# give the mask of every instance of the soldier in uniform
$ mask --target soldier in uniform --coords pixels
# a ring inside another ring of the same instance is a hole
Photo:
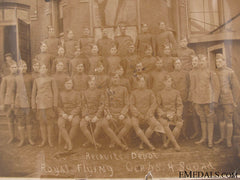
[[[83,31],[83,35],[79,40],[79,46],[83,54],[84,55],[89,56],[91,53],[91,44],[94,44],[94,36],[93,38],[90,34],[90,31],[88,27],[85,27]]]
[[[156,61],[157,61],[157,58],[153,56],[152,55],[152,47],[150,45],[146,45],[148,46],[145,46],[144,56],[141,60],[142,63],[144,68],[144,72],[147,73],[152,72],[150,71],[154,70]]]
[[[104,66],[108,75],[113,75],[115,70],[117,69],[117,67],[121,65],[122,67],[123,65],[123,61],[121,57],[117,55],[118,50],[116,46],[113,46],[110,51],[110,53],[111,55],[106,58],[104,64]]]
[[[116,70],[115,69],[115,73],[119,75],[120,79],[120,86],[126,87],[129,93],[130,93],[131,88],[129,79],[124,77],[123,74],[124,76],[124,70],[122,66],[118,66]]]
[[[125,150],[128,150],[127,146],[122,144],[121,141],[125,142],[124,138],[127,134],[129,131],[131,127],[131,121],[128,116],[129,104],[129,98],[127,89],[125,87],[119,86],[119,83],[120,79],[118,75],[116,75],[112,77],[111,82],[111,86],[110,88],[106,90],[105,99],[105,112],[106,116],[102,125],[102,126],[105,131],[107,135],[111,137],[112,141],[117,144]],[[112,125],[114,129],[111,133],[107,132],[106,131],[107,128],[109,131],[109,125]],[[110,147],[114,146],[111,142]],[[116,136],[114,132],[116,132],[117,136]]]
[[[88,85],[89,76],[85,73],[85,69],[84,64],[80,63],[76,65],[76,73],[72,76],[73,84],[73,89],[77,91],[81,92],[87,89]]]
[[[58,55],[54,60],[52,66],[52,73],[55,73],[56,71],[56,65],[58,62],[62,62],[63,64],[64,69],[63,70],[64,73],[69,74],[69,61],[70,61],[65,55],[65,51],[63,47],[59,47],[58,51]]]
[[[125,76],[128,77],[132,76],[136,69],[136,64],[140,62],[138,54],[136,53],[134,44],[130,44],[128,47],[128,53],[126,57],[124,59],[124,66],[123,66],[125,70]]]
[[[232,147],[233,122],[233,119],[234,107],[236,107],[239,102],[240,92],[240,87],[239,82],[234,71],[230,68],[226,67],[226,62],[225,57],[221,54],[216,54],[216,64],[217,68],[216,72],[218,76],[220,87],[220,92],[218,114],[222,116],[219,119],[220,134],[221,136],[219,140],[214,143],[218,144],[224,141],[225,135],[225,131],[226,129],[226,133],[227,147]]]
[[[142,63],[138,63],[136,66],[136,72],[132,75],[131,76],[129,79],[130,81],[132,91],[133,90],[138,89],[138,81],[142,78],[144,78],[146,82],[146,86],[148,90],[149,89],[151,85],[150,82],[151,84],[150,80],[150,76],[146,73],[143,70],[143,65]]]
[[[14,103],[16,80],[17,70],[17,66],[16,62],[10,62],[9,64],[10,70],[10,74],[4,77],[3,78],[1,83],[0,100],[1,110],[5,110],[4,111],[6,114],[8,121],[9,135],[10,137],[7,143],[9,144],[12,143],[15,137],[15,129],[14,122],[15,118],[14,109]]]
[[[66,51],[66,57],[70,59],[72,59],[74,56],[75,50],[76,52],[76,47],[78,46],[77,41],[74,40],[74,35],[72,31],[73,30],[69,30],[67,33],[67,39],[65,43],[64,42],[64,46]]]
[[[87,139],[87,142],[82,145],[86,147],[89,143],[93,144],[96,148],[101,146],[100,144],[96,142],[96,138],[97,138],[100,132],[101,128],[101,123],[103,118],[104,112],[104,91],[101,90],[96,87],[96,82],[95,78],[93,78],[88,81],[89,88],[83,92],[82,97],[82,115],[83,119],[81,120],[80,125],[81,130]],[[88,128],[89,125],[89,130]]]
[[[172,32],[168,30],[167,30],[166,26],[164,22],[160,22],[159,25],[160,33],[156,35],[154,43],[154,48],[155,52],[154,54],[161,57],[164,56],[164,52],[163,51],[166,45],[167,46],[172,47],[172,49],[176,49],[177,45],[176,47],[176,41],[174,36]]]
[[[87,67],[88,63],[88,60],[86,56],[82,54],[81,50],[78,48],[77,48],[74,54],[74,58],[70,60],[69,65],[69,72],[71,76],[75,73],[76,73],[76,68],[77,64],[81,63],[85,65],[83,66]]]
[[[156,67],[154,71],[150,73],[150,82],[151,86],[150,86],[155,94],[160,91],[163,90],[164,86],[163,80],[166,75],[167,75],[167,71],[164,70],[163,66],[163,62],[162,58],[158,58],[155,64]]]
[[[59,40],[56,36],[54,28],[50,26],[48,26],[48,37],[45,41],[44,39],[44,44],[45,42],[48,48],[48,52],[51,56],[56,57],[57,55],[58,50]]]
[[[48,47],[46,43],[42,42],[40,47],[40,51],[42,51],[35,57],[40,64],[45,64],[48,70],[49,70],[49,74],[51,74],[52,64],[53,64],[52,60],[53,62],[53,57],[52,55],[48,53]]]
[[[108,57],[110,54],[110,50],[114,43],[114,39],[113,41],[112,39],[108,37],[108,32],[106,28],[103,28],[102,31],[102,38],[97,41],[98,49],[99,47],[99,55],[104,57]]]
[[[39,75],[39,71],[40,65],[39,61],[35,58],[32,60],[32,67],[33,71],[31,73],[33,80],[34,81]]]
[[[200,140],[194,143],[199,144],[206,142],[206,141],[208,137],[208,147],[212,149],[213,143],[214,121],[215,114],[214,109],[218,101],[220,89],[219,86],[219,82],[216,73],[211,72],[208,68],[207,65],[207,58],[203,55],[200,56],[199,64],[199,68],[196,73],[196,75],[190,78],[190,99],[194,105],[196,112],[200,119],[201,125],[202,136]]]
[[[28,140],[29,144],[33,145],[35,144],[32,139],[32,126],[33,114],[31,108],[31,103],[32,83],[33,83],[31,74],[27,74],[27,65],[25,61],[19,59],[18,64],[18,69],[19,73],[16,77],[16,82],[15,91],[16,93],[14,98],[15,100],[15,111],[14,109],[15,114],[18,124],[18,128],[20,140],[18,147],[20,147],[24,145],[25,137],[25,128],[26,126]]]
[[[163,54],[164,54],[162,58],[163,60],[164,69],[169,72],[172,72],[174,70],[173,66],[175,59],[176,58],[172,57],[171,48],[169,46],[165,46],[164,51],[163,49]]]
[[[195,79],[198,74],[199,60],[198,56],[193,56],[192,59],[192,69],[189,73],[189,87],[188,101],[191,102],[192,102],[190,98],[191,98],[191,92],[193,92],[193,89],[189,89],[191,88],[194,88],[194,86],[190,85],[190,82],[194,81],[191,79]],[[200,131],[199,126],[199,117],[198,117],[193,103],[191,103],[190,107],[192,111],[192,117],[193,115],[192,119],[193,131],[194,132],[190,137],[190,139],[194,139],[195,138],[199,135]]]
[[[146,126],[148,123],[153,130],[157,128],[163,133],[164,131],[162,126],[156,126],[159,122],[155,119],[154,114],[157,106],[156,99],[152,90],[146,88],[146,83],[143,77],[138,82],[138,89],[134,90],[131,94],[130,99],[130,109],[132,117],[132,125],[137,135],[141,140],[143,142],[152,150],[155,150],[155,148],[150,142],[146,136],[141,128],[142,126]],[[141,149],[143,149],[143,144],[141,143],[139,147]]]
[[[171,78],[172,76],[173,82],[173,87],[180,92],[181,97],[183,105],[183,117],[184,121],[183,128],[183,135],[185,138],[189,138],[187,136],[188,128],[187,130],[188,120],[192,118],[191,117],[189,111],[189,102],[187,101],[188,99],[189,81],[188,73],[183,70],[182,67],[182,63],[180,59],[176,59],[174,63],[174,71],[170,73]]]
[[[91,54],[92,55],[88,56],[88,66],[87,71],[89,75],[94,75],[95,69],[96,68],[98,64],[103,62],[103,57],[99,56],[98,52],[99,50],[97,45],[92,45],[91,48]]]
[[[10,53],[6,53],[5,56],[5,62],[4,60],[1,64],[1,72],[0,76],[1,80],[4,76],[6,76],[10,74],[10,65],[15,62],[12,57],[12,54]]]
[[[164,148],[168,147],[169,140],[170,141],[172,141],[175,148],[179,152],[180,148],[176,141],[177,140],[180,134],[183,125],[182,114],[183,110],[183,106],[181,98],[179,91],[176,90],[172,88],[172,79],[169,75],[165,75],[164,82],[165,88],[157,94],[157,98],[158,106],[157,113],[161,123],[165,126],[165,132],[167,128],[168,130],[167,126],[174,126],[172,133],[175,138],[171,137],[171,134],[169,139],[164,142]]]
[[[153,40],[152,35],[149,31],[149,29],[148,24],[142,24],[141,27],[141,32],[142,33],[138,34],[136,41],[136,45],[137,51],[139,56],[143,57],[145,54],[145,50],[147,45],[149,46],[153,46]]]
[[[64,148],[70,151],[73,148],[72,141],[77,134],[79,126],[80,119],[79,114],[80,116],[81,106],[81,97],[80,93],[74,90],[73,89],[73,84],[72,80],[68,77],[67,77],[63,80],[65,81],[64,86],[65,86],[64,90],[59,93],[58,117],[58,124],[60,136],[62,136],[66,143],[66,145]],[[70,124],[71,126],[70,130],[68,131],[66,127],[67,124]]]
[[[52,75],[52,76],[56,82],[59,92],[65,89],[65,80],[68,76],[69,75],[64,72],[64,66],[63,62],[59,61],[58,63],[57,61],[56,68],[56,73]]]
[[[54,113],[57,111],[58,101],[58,89],[55,80],[51,77],[46,74],[48,70],[45,64],[41,64],[40,67],[40,71],[39,69],[40,76],[36,79],[34,80],[32,92],[32,96],[31,101],[33,111],[36,112],[36,116],[40,123],[40,128],[42,140],[41,144],[38,146],[42,147],[46,145],[47,141],[48,141],[50,147],[53,147],[52,137],[53,135],[54,122],[56,114]]]
[[[116,36],[115,36],[114,40],[115,38],[115,42],[118,48],[118,54],[121,58],[122,57],[126,56],[128,52],[128,48],[129,44],[132,44],[133,42],[132,38],[128,35],[126,35],[126,26],[122,24],[120,26],[119,24],[120,30],[120,35]]]
[[[187,47],[187,45],[188,43],[186,38],[185,38],[180,41],[179,46],[177,50],[177,55],[180,60],[181,58],[182,64],[182,66],[183,70],[188,71],[190,71],[192,68],[192,56],[195,56],[195,54],[194,50],[191,49]]]

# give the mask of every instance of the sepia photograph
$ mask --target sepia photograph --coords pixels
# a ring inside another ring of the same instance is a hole
[[[240,0],[0,0],[0,179],[73,179],[77,180],[94,179],[143,179],[147,180],[158,179],[209,179],[240,178]]]

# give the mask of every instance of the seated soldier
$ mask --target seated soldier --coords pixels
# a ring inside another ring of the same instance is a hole
[[[132,116],[132,124],[134,129],[136,133],[139,137],[151,150],[155,150],[154,146],[150,143],[148,139],[145,135],[143,131],[140,127],[148,124],[154,129],[157,127],[163,134],[164,130],[160,123],[155,119],[154,114],[155,111],[157,106],[156,99],[152,90],[146,88],[146,83],[143,77],[138,82],[138,84],[139,88],[133,91],[130,97],[130,109]],[[143,149],[143,144],[141,143],[139,147],[141,149]]]
[[[128,53],[126,57],[124,59],[124,66],[123,66],[125,70],[125,76],[128,77],[132,76],[136,69],[136,64],[140,62],[139,57],[136,52],[135,49],[135,48],[134,44],[130,44],[128,47]]]
[[[102,63],[100,62],[99,62],[95,70],[94,76],[91,76],[95,78],[96,82],[96,86],[97,88],[103,90],[101,91],[105,91],[109,84],[109,77],[104,71],[104,67]]]
[[[119,75],[120,79],[120,85],[127,88],[128,92],[130,92],[130,87],[131,89],[129,79],[124,77],[123,74],[124,76],[124,70],[122,66],[119,66],[115,71],[115,73]]]
[[[64,90],[60,92],[59,97],[58,116],[59,116],[58,121],[59,133],[63,138],[65,140],[66,144],[64,148],[70,151],[73,147],[72,142],[73,139],[77,134],[80,119],[79,116],[81,108],[81,98],[80,93],[74,90],[73,89],[73,84],[72,80],[68,77],[64,78],[65,83],[64,84],[65,88]],[[67,123],[68,124],[72,125],[71,126],[69,133],[66,127]]]
[[[182,114],[183,110],[183,106],[180,94],[177,90],[173,89],[172,86],[173,81],[171,77],[167,75],[166,75],[164,79],[164,82],[165,88],[157,94],[158,109],[157,110],[158,116],[162,125],[167,124],[171,126],[175,126],[172,132],[176,140],[179,136],[183,125]],[[167,147],[170,139],[165,141],[164,146],[165,147]],[[180,150],[180,147],[177,145],[175,145],[176,150]]]
[[[98,51],[98,46],[96,45],[92,45],[91,51],[91,55],[88,56],[88,67],[85,67],[87,72],[88,72],[88,75],[94,75],[95,70],[98,64],[103,62],[103,58],[101,55],[100,57],[98,53],[99,49]]]
[[[82,145],[86,147],[89,143],[93,144],[96,148],[101,146],[100,144],[96,143],[96,138],[99,134],[101,127],[101,123],[103,118],[104,102],[104,92],[96,87],[96,82],[95,78],[93,78],[88,81],[89,88],[82,93],[82,115],[83,119],[81,120],[80,125],[81,130],[86,137],[87,138],[87,142]],[[94,124],[95,125],[95,129],[93,129]],[[89,130],[88,128],[89,125]]]
[[[157,61],[157,58],[153,56],[152,55],[153,52],[152,47],[151,45],[147,45],[145,48],[144,54],[145,53],[143,58],[141,60],[142,63],[144,68],[144,72],[147,73],[152,72],[150,71],[154,70],[156,61]]]
[[[111,86],[110,88],[106,90],[105,101],[105,111],[106,117],[103,122],[102,127],[105,131],[108,136],[117,144],[125,150],[129,149],[126,145],[122,144],[121,140],[122,141],[124,141],[124,137],[129,131],[131,127],[131,121],[128,116],[129,103],[128,92],[126,88],[119,85],[119,83],[120,79],[118,75],[116,75],[112,77],[111,82]],[[114,132],[112,131],[109,130],[109,125],[111,125],[114,127]],[[111,142],[110,147],[110,148],[114,146]],[[116,134],[114,133],[115,131],[118,135],[119,136],[114,135]],[[106,132],[107,128],[108,132]]]

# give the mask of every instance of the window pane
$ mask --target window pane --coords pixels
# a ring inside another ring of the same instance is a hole
[[[203,0],[188,0],[189,4],[189,11],[192,12],[203,12],[204,11]]]
[[[214,29],[218,26],[219,26],[219,18],[218,13],[207,13],[205,14],[206,20],[206,27],[205,25],[206,31],[210,31]]]
[[[16,19],[15,9],[4,9],[4,20],[6,21],[10,21],[11,20],[12,21]]]

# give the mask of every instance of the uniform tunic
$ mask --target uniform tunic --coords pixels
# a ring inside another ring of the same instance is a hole
[[[77,73],[72,76],[73,84],[73,89],[77,91],[82,91],[87,89],[88,87],[89,76],[84,73]]]
[[[80,38],[79,41],[79,46],[84,56],[85,55],[90,55],[91,53],[90,54],[91,50],[91,44],[94,44],[94,38],[90,36],[84,36]]]
[[[58,56],[57,55],[59,42],[59,39],[54,37],[51,37],[47,39],[44,41],[47,45],[48,47],[48,53],[50,54],[54,57]]]
[[[176,47],[176,41],[172,32],[170,31],[164,31],[156,35],[154,45],[155,51],[155,55],[160,56],[160,57],[164,56],[163,49],[164,51],[165,46],[170,46],[171,48],[170,44],[172,44],[173,47]]]
[[[178,117],[182,117],[183,110],[183,106],[181,98],[179,91],[176,90],[171,88],[171,89],[164,88],[164,89],[157,94],[158,112],[159,117],[164,117],[165,115],[165,113],[171,113]]]
[[[58,89],[56,83],[56,82],[52,77],[48,76],[40,76],[40,77],[34,80],[32,92],[32,109],[47,109],[55,107],[57,107],[58,103]]]
[[[81,55],[77,57],[74,57],[74,58],[70,60],[69,65],[69,71],[70,75],[74,75],[72,74],[76,73],[76,68],[78,64],[83,64],[86,69],[88,66],[88,60],[86,56],[82,55]]]
[[[119,66],[123,66],[123,62],[121,58],[122,57],[116,56],[110,56],[106,58],[106,62],[103,64],[105,64],[105,68],[108,75],[110,75],[114,74],[116,70]]]
[[[128,93],[126,88],[121,86],[112,86],[112,87],[106,90],[105,106],[107,111],[110,112],[110,113],[113,117],[118,119],[119,115],[123,114],[121,115],[127,116],[128,111],[129,107],[129,100]]]
[[[152,56],[145,56],[141,61],[143,65],[144,71],[145,72],[147,73],[151,71],[155,68],[156,61],[157,61],[156,57]]]
[[[82,99],[82,104],[83,108],[82,111],[82,115],[83,117],[87,116],[91,117],[98,116],[96,117],[101,118],[103,117],[104,101],[104,92],[99,89],[93,88],[95,89],[87,89],[87,90],[83,92]]]
[[[110,50],[114,44],[114,41],[111,39],[106,37],[102,37],[104,38],[98,40],[97,43],[99,50],[99,55],[105,57],[109,56],[110,54]]]
[[[163,61],[164,70],[168,72],[172,72],[174,69],[174,61],[175,59],[173,57],[169,56],[164,56],[162,57]]]
[[[146,82],[146,86],[148,90],[149,89],[151,85],[150,76],[148,74],[144,73],[134,73],[130,78],[131,89],[133,90],[138,89],[138,81],[142,78],[144,78]]]
[[[15,91],[16,87],[16,75],[12,74],[8,75],[4,77],[3,78],[1,84],[1,92],[0,101],[0,105],[10,105],[14,104]]]
[[[103,63],[103,58],[100,56],[96,55],[92,55],[88,57],[88,68],[86,69],[89,75],[94,75],[95,71],[95,70],[98,66],[99,64]]]
[[[62,72],[57,72],[53,75],[52,76],[56,82],[59,92],[65,89],[65,86],[64,85],[66,81],[66,78],[69,77],[66,73]]]
[[[79,92],[72,90],[63,90],[59,95],[59,101],[58,112],[59,116],[62,116],[64,114],[70,115],[77,116],[80,114],[81,110],[81,96]]]
[[[41,53],[37,55],[36,54],[36,58],[40,64],[45,64],[47,69],[48,69],[48,72],[51,73],[52,69],[53,60],[53,56],[51,54],[47,53]]]
[[[66,56],[67,58],[71,59],[75,56],[74,55],[76,49],[77,43],[75,40],[67,40],[69,41],[65,41],[64,46],[65,46]]]
[[[188,98],[189,84],[189,80],[188,73],[182,70],[178,71],[179,70],[176,70],[170,73],[171,78],[172,76],[173,82],[173,87],[180,92],[181,97],[183,102],[186,102]]]
[[[151,46],[152,48],[153,44],[153,41],[151,33],[141,33],[143,34],[139,34],[137,37],[136,44],[137,51],[140,56],[144,56],[145,51],[147,46]]]
[[[60,62],[62,62],[64,67],[63,72],[66,72],[64,73],[69,74],[69,61],[71,61],[67,58],[65,57],[61,57],[59,56],[55,59],[54,60],[52,66],[52,73],[55,73],[56,71],[56,65]]]
[[[125,64],[124,62],[125,66],[125,69],[124,67],[125,71],[126,77],[128,77],[132,75],[134,74],[132,73],[134,73],[136,69],[136,65],[140,62],[139,57],[138,55],[134,53],[134,54],[129,55],[124,58]]]
[[[150,73],[150,79],[151,87],[154,92],[155,93],[156,93],[164,89],[165,86],[163,82],[164,82],[164,79],[165,77],[168,73],[164,70],[156,70]]]
[[[181,60],[182,64],[182,66],[183,70],[190,71],[192,68],[192,58],[191,56],[195,55],[195,54],[194,50],[191,49],[187,47],[185,48],[178,48],[177,51],[177,55],[180,60]]]
[[[131,43],[133,43],[133,41],[131,37],[127,35],[121,35],[119,36],[115,36],[115,41],[117,45],[118,49],[118,55],[122,57],[126,56],[128,53],[128,48]]]

